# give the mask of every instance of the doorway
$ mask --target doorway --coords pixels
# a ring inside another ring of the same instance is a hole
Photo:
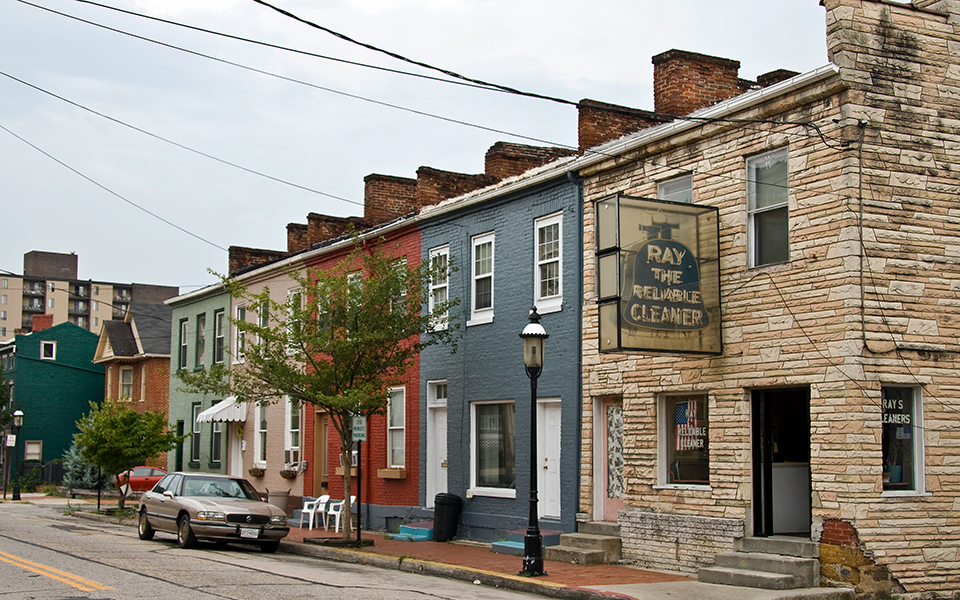
[[[623,411],[622,400],[618,397],[605,397],[596,399],[594,414],[594,447],[595,451],[594,464],[594,491],[595,501],[594,518],[597,520],[617,522],[619,513],[624,506],[623,451]]]
[[[433,509],[436,494],[448,492],[447,465],[447,409],[445,405],[428,407],[427,414],[426,498],[425,506]]]
[[[328,433],[329,421],[328,414],[324,412],[316,412],[314,420],[314,446],[313,465],[314,473],[312,494],[315,498],[328,493],[328,473],[329,469],[328,450]]]
[[[809,537],[811,524],[810,433],[810,398],[809,387],[770,390],[753,390],[752,395],[752,413],[753,535],[760,537],[775,535],[801,535]]]
[[[538,501],[539,517],[560,519],[561,515],[561,482],[560,478],[561,428],[561,403],[559,399],[537,401],[538,417],[537,426],[538,456],[540,463],[538,470]]]

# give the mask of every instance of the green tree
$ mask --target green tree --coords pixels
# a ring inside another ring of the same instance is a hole
[[[438,344],[453,344],[456,326],[449,326],[449,314],[458,301],[435,297],[430,311],[425,310],[430,281],[449,276],[450,266],[445,261],[411,266],[386,254],[381,240],[367,247],[355,236],[352,252],[341,262],[330,270],[312,269],[288,273],[301,290],[280,303],[271,299],[269,288],[254,295],[232,280],[223,279],[232,296],[255,308],[256,322],[231,321],[245,339],[244,362],[236,362],[229,372],[220,365],[200,372],[179,372],[185,391],[213,393],[255,403],[277,402],[285,395],[300,406],[309,405],[325,410],[339,437],[342,464],[352,464],[352,417],[385,413],[389,387],[396,386],[422,349]],[[345,498],[351,495],[350,469],[344,469]],[[344,538],[350,538],[350,519],[345,519]]]
[[[63,483],[68,489],[78,489],[89,490],[104,489],[108,482],[108,476],[104,476],[99,468],[84,461],[75,435],[72,444],[63,457],[65,473]]]
[[[11,422],[14,410],[10,403],[10,386],[6,378],[5,371],[2,362],[0,362],[0,429]]]
[[[122,401],[108,398],[99,406],[94,402],[90,402],[91,411],[76,423],[80,432],[74,436],[83,460],[102,469],[103,473],[112,479],[135,464],[141,464],[150,458],[174,448],[186,436],[177,436],[168,430],[165,414],[157,412],[138,412]],[[123,511],[125,504],[126,490],[122,489],[118,508]]]

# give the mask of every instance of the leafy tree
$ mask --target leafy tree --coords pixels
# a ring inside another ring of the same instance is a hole
[[[285,395],[300,406],[309,405],[325,410],[339,437],[342,464],[352,464],[352,417],[385,413],[389,387],[396,386],[422,349],[432,345],[453,343],[455,326],[438,327],[458,301],[436,297],[431,311],[424,311],[431,279],[449,276],[450,266],[446,262],[422,263],[414,267],[385,253],[382,240],[368,248],[355,236],[352,252],[341,262],[330,270],[312,269],[289,273],[301,292],[289,296],[285,302],[272,301],[268,287],[254,295],[230,279],[223,280],[233,297],[241,300],[256,313],[256,322],[231,321],[245,338],[244,359],[229,371],[220,365],[199,372],[178,374],[187,391],[232,395],[243,401],[260,403],[277,402]],[[344,469],[345,498],[351,496],[351,470]],[[345,519],[344,538],[350,538],[350,519]]]
[[[185,438],[167,430],[167,422],[164,414],[157,412],[138,412],[122,401],[108,398],[99,406],[94,402],[90,402],[91,412],[76,422],[79,430],[74,439],[79,447],[83,460],[101,468],[104,474],[113,478],[133,465],[143,463],[149,458],[172,449]],[[118,508],[123,511],[127,492],[122,488]]]
[[[6,378],[5,371],[2,362],[0,362],[0,429],[12,421],[14,409],[10,404],[10,387]]]
[[[82,489],[89,490],[104,489],[108,481],[108,476],[104,475],[98,467],[84,461],[75,435],[74,440],[64,456],[64,479],[63,484],[69,489]]]

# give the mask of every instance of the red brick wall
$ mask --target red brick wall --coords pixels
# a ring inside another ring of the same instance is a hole
[[[256,265],[263,264],[282,257],[287,253],[280,251],[234,246],[229,246],[229,272],[232,274],[244,269]]]
[[[421,206],[417,200],[417,183],[415,179],[378,174],[374,173],[364,177],[364,217],[372,225],[384,223],[415,211]]]
[[[578,137],[580,153],[587,149],[661,123],[666,121],[651,112],[585,99],[578,103]]]
[[[853,525],[847,522],[836,519],[825,519],[820,540],[821,543],[839,546],[858,546],[859,542],[856,530]]]
[[[494,184],[500,180],[496,177],[485,174],[464,174],[436,169],[424,166],[417,169],[417,198],[418,206],[426,206],[438,204],[444,200],[451,198]]]
[[[529,170],[543,165],[565,156],[569,156],[576,153],[574,150],[554,147],[540,147],[504,142],[498,142],[488,149],[485,156],[485,173],[500,180],[513,176],[519,175]]]

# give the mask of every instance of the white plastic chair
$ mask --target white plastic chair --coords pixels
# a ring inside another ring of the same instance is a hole
[[[302,523],[304,515],[309,515],[309,530],[312,530],[314,519],[317,514],[323,515],[324,527],[326,530],[326,519],[325,514],[327,503],[330,497],[329,495],[323,495],[315,500],[305,502],[301,511],[299,527],[302,528]]]
[[[333,517],[335,521],[335,532],[338,534],[344,510],[344,500],[331,502],[325,514],[324,513],[325,529],[327,526],[327,517]],[[350,499],[349,505],[346,510],[348,515],[352,514],[352,506],[356,499],[356,496],[351,496]]]

